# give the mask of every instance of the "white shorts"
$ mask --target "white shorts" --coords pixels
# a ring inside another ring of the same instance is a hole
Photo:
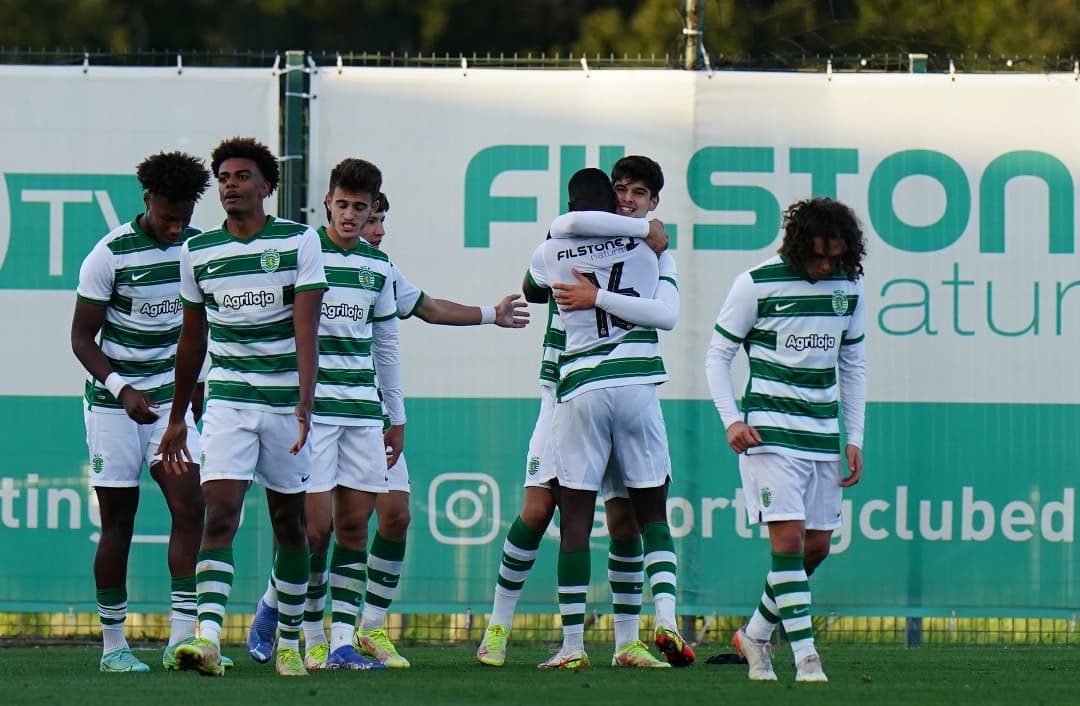
[[[86,441],[89,451],[91,485],[95,487],[138,487],[142,468],[144,463],[148,469],[162,460],[156,452],[168,423],[171,404],[157,408],[158,419],[150,424],[138,424],[125,413],[99,411],[93,408],[84,410]],[[199,435],[190,408],[184,418],[188,425],[187,444],[193,458],[197,463],[201,452]]]
[[[285,494],[305,493],[311,472],[310,456],[311,438],[295,456],[288,451],[298,438],[298,424],[292,412],[280,413],[222,406],[211,399],[203,418],[201,482],[205,483],[214,480],[253,480],[266,488]]]
[[[387,492],[389,478],[381,426],[346,426],[313,422],[311,430],[311,478],[307,489],[308,493],[327,492],[338,486],[375,493]]]
[[[821,461],[792,457],[775,453],[743,454],[738,458],[749,524],[789,520],[804,520],[806,529],[817,530],[835,530],[841,526],[842,489],[840,485],[840,461]]]
[[[626,488],[649,488],[663,486],[670,477],[671,470],[667,438],[656,384],[636,384],[592,390],[557,404],[553,416],[553,434],[552,455],[559,484],[573,489],[597,491],[601,489],[604,476],[609,467],[609,460],[613,461],[612,468]]]
[[[556,477],[553,463],[550,457],[551,452],[550,447],[552,432],[552,418],[556,404],[554,387],[547,385],[542,385],[540,410],[529,443],[526,466],[525,487],[541,487],[550,489],[552,480]]]
[[[406,459],[404,453],[399,455],[398,460],[388,471],[388,485],[387,490],[392,491],[398,491],[407,493],[411,492],[409,476]]]
[[[551,490],[552,485],[551,481],[557,478],[551,456],[552,418],[556,404],[554,387],[541,385],[541,408],[529,444],[526,468],[525,487],[540,487]],[[599,494],[604,502],[616,497],[628,498],[629,494],[617,470],[610,470],[604,474]],[[609,462],[609,469],[615,467],[615,462],[613,457]]]

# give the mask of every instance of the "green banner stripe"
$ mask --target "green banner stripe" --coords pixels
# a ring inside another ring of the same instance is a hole
[[[837,381],[835,368],[811,368],[786,366],[781,364],[751,357],[749,362],[751,377],[760,379],[773,381],[800,387],[816,389],[825,389],[835,386]]]

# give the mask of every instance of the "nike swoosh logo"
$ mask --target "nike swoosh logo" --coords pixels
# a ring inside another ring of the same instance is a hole
[[[207,274],[213,274],[224,267],[225,263],[215,265],[211,265],[207,267]]]
[[[148,271],[137,274],[132,274],[131,279],[133,282],[138,281],[151,273]]]
[[[302,483],[306,483],[309,479],[310,478],[310,474],[302,476],[301,481]]]
[[[777,304],[774,310],[778,312],[784,311],[791,308],[791,307],[795,306],[795,302],[791,302],[783,305]]]

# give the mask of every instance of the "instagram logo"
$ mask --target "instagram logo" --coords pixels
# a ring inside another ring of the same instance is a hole
[[[499,487],[494,478],[487,474],[479,473],[446,473],[435,476],[429,487],[428,509],[429,513],[429,526],[433,537],[440,543],[456,545],[473,545],[490,543],[497,535],[500,527],[500,498]]]

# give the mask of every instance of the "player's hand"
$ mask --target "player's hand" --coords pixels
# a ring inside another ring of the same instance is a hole
[[[649,233],[644,242],[658,255],[665,251],[669,246],[670,238],[662,222],[656,218],[649,221]]]
[[[169,424],[155,453],[162,457],[162,465],[166,473],[180,475],[188,471],[190,464],[195,464],[186,443],[187,425],[186,421],[182,417],[178,420],[170,420]]]
[[[529,323],[528,303],[522,299],[520,294],[515,293],[505,296],[495,307],[495,324],[500,327],[507,328],[523,328]]]
[[[750,447],[759,445],[763,442],[756,429],[742,421],[738,421],[731,424],[727,429],[728,442],[733,451],[739,454],[743,453]]]
[[[125,385],[120,392],[120,401],[123,405],[128,416],[139,424],[149,424],[158,420],[159,416],[154,410],[160,407],[152,399],[130,385]]]
[[[391,425],[384,434],[384,445],[386,450],[387,468],[392,468],[397,462],[404,448],[404,437],[405,425]]]
[[[294,409],[294,415],[298,424],[298,440],[294,443],[290,449],[290,453],[294,455],[298,453],[304,446],[307,440],[310,429],[311,421],[311,403],[300,402]]]
[[[848,475],[840,480],[841,487],[850,487],[858,483],[861,479],[863,465],[861,448],[847,443],[845,450],[845,454],[848,467]]]
[[[569,311],[594,308],[598,291],[598,287],[576,270],[571,270],[577,282],[569,284],[555,283],[552,287],[553,294],[561,311]]]

